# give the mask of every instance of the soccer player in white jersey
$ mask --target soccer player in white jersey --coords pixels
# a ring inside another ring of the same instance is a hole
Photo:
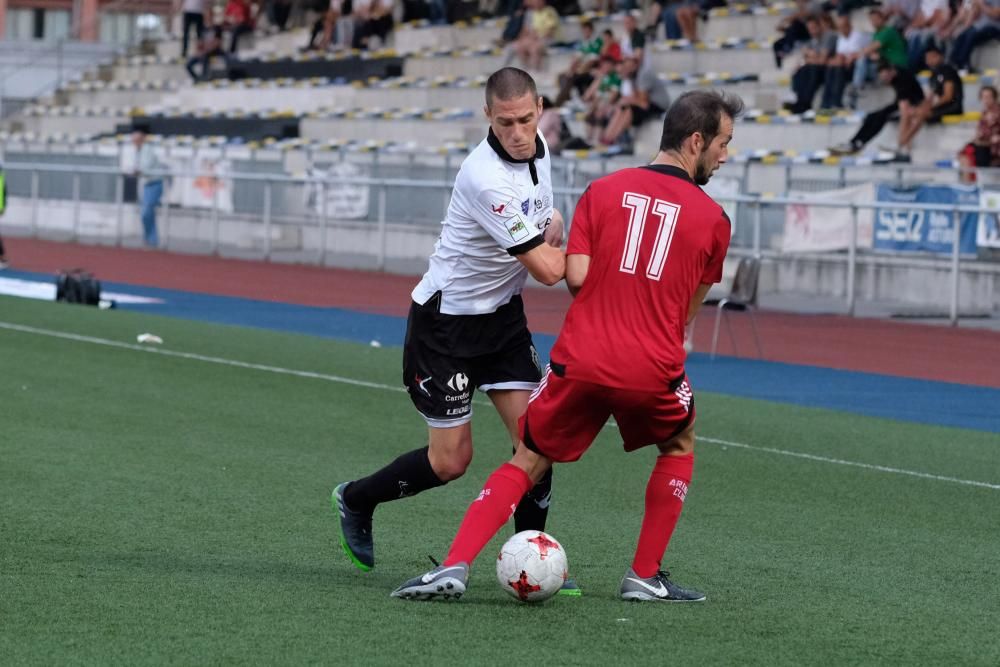
[[[549,149],[536,127],[543,107],[532,77],[518,68],[502,68],[487,79],[485,113],[490,125],[488,136],[466,157],[456,179],[453,195],[427,271],[413,291],[403,355],[403,379],[412,401],[428,425],[429,445],[407,452],[369,476],[336,486],[332,501],[340,519],[341,545],[356,566],[366,572],[375,566],[371,519],[378,504],[417,494],[460,477],[471,461],[473,450],[471,433],[472,399],[475,388],[487,394],[509,430],[513,445],[518,442],[518,422],[540,377],[539,364],[524,313],[521,292],[528,275],[549,286],[564,278],[563,220],[553,205]],[[544,529],[551,488],[551,474],[531,490],[515,516],[515,530]]]

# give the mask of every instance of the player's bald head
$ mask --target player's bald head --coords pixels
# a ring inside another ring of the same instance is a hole
[[[494,100],[511,100],[531,94],[533,100],[538,98],[537,88],[534,79],[526,72],[520,69],[512,67],[504,67],[491,75],[487,81],[485,93],[487,107],[492,108]]]

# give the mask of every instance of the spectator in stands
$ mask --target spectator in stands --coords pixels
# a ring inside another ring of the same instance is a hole
[[[654,36],[657,23],[663,21],[666,39],[673,40],[684,38],[697,42],[697,21],[700,11],[698,2],[691,0],[659,0],[652,3],[650,10],[650,25]]]
[[[334,37],[338,22],[345,14],[350,15],[352,8],[352,0],[324,0],[324,9],[313,23],[309,41],[303,51],[315,50],[326,51],[334,41]]]
[[[631,128],[638,127],[647,120],[658,119],[665,113],[670,104],[670,97],[665,84],[652,67],[641,67],[638,59],[634,57],[626,57],[618,67],[621,83],[621,93],[600,142],[607,145],[619,145],[624,152],[632,152],[630,132]]]
[[[843,95],[850,81],[851,108],[855,108],[859,90],[867,78],[868,59],[865,50],[870,40],[868,34],[855,28],[849,15],[838,15],[835,20],[837,28],[837,39],[834,55],[828,63],[821,107],[825,109],[834,109],[843,107]]]
[[[919,10],[920,6],[921,0],[884,0],[881,5],[881,9],[888,24],[900,31],[902,33],[909,25]]]
[[[862,126],[850,141],[830,148],[831,153],[839,155],[856,153],[882,130],[891,119],[910,114],[924,101],[924,93],[914,74],[910,70],[899,68],[884,60],[878,67],[878,75],[880,80],[894,89],[895,97],[892,103],[865,115]]]
[[[972,183],[976,182],[976,172],[964,171],[971,167],[979,168],[1000,167],[1000,106],[996,87],[987,85],[980,89],[979,97],[981,104],[981,113],[976,133],[972,141],[963,148],[959,155],[959,164],[963,170],[961,174],[963,182]]]
[[[555,38],[559,27],[560,19],[555,9],[548,5],[547,0],[525,0],[525,5],[527,12],[520,34],[512,46],[512,50],[508,55],[508,59],[516,54],[525,68],[536,70],[541,68],[549,46]]]
[[[937,32],[935,38],[939,44],[951,44],[954,38],[973,24],[977,17],[978,3],[974,0],[951,0],[951,5],[953,9],[952,17],[946,25]]]
[[[255,24],[252,5],[248,0],[228,0],[224,10],[223,21],[231,33],[230,53],[237,53],[239,41],[243,35],[253,33]]]
[[[209,29],[198,45],[197,54],[188,59],[185,66],[188,72],[195,82],[209,80],[211,60],[216,57],[223,59],[227,76],[233,64],[233,57],[224,50],[222,28],[217,26]],[[195,72],[197,67],[199,71]]]
[[[162,173],[164,167],[158,159],[152,146],[148,144],[147,139],[148,129],[144,127],[136,127],[133,131],[132,139],[136,150],[134,176],[139,179],[141,196],[141,219],[143,227],[145,245],[155,248],[159,245],[156,223],[156,211],[162,197],[164,186],[164,177]]]
[[[623,22],[624,36],[620,43],[622,57],[634,57],[638,59],[641,64],[645,64],[645,42],[646,38],[644,32],[639,29],[636,17],[630,12],[626,12]]]
[[[427,0],[428,10],[428,17],[431,24],[436,25],[446,25],[448,22],[448,5],[446,0]]]
[[[970,63],[971,55],[974,49],[983,44],[990,41],[1000,39],[1000,0],[972,0],[971,23],[968,27],[956,32],[953,46],[949,59],[956,68],[966,70],[971,70]]]
[[[552,102],[547,96],[542,96],[542,106],[543,110],[538,122],[538,131],[543,135],[551,153],[556,154],[561,151],[564,138],[568,133],[559,107]]]
[[[613,31],[609,28],[604,30],[602,34],[602,44],[600,56],[610,58],[616,63],[621,61],[622,57],[622,52],[621,45],[614,35]]]
[[[269,23],[283,33],[286,30],[288,21],[292,10],[292,0],[270,0],[267,4],[266,10]]]
[[[558,75],[559,92],[555,101],[555,106],[560,106],[569,100],[575,88],[581,97],[593,80],[593,72],[597,66],[603,45],[603,41],[600,36],[596,36],[593,21],[585,20],[580,24],[581,38],[576,44],[574,56],[567,70]]]
[[[945,28],[951,19],[949,0],[921,0],[919,9],[904,33],[908,43],[908,56],[909,68],[915,72],[922,70],[925,66],[923,55],[927,46],[937,33]]]
[[[393,0],[353,0],[352,4],[354,24],[354,34],[351,46],[356,49],[369,49],[371,37],[378,37],[383,48],[394,27],[393,6]]]
[[[586,120],[588,128],[588,141],[594,145],[600,132],[604,129],[614,110],[614,106],[620,94],[621,80],[616,69],[616,62],[608,56],[602,56],[595,78],[589,89],[585,93],[583,99],[588,105]]]
[[[803,63],[792,76],[792,88],[796,96],[795,102],[786,104],[785,108],[793,113],[800,114],[812,108],[815,95],[825,81],[827,65],[835,53],[837,38],[836,33],[826,30],[820,16],[812,15],[805,21],[810,39],[802,51]]]
[[[203,38],[206,21],[207,5],[206,0],[178,0],[177,6],[182,12],[182,58],[187,56],[189,44],[189,36],[192,28],[194,29],[196,37],[196,43]]]
[[[519,36],[523,27],[526,13],[523,0],[510,0],[505,11],[502,7],[498,7],[498,15],[502,16],[507,15],[507,21],[504,26],[499,42],[501,46],[507,45],[513,43]],[[501,5],[505,4],[501,0]]]
[[[905,155],[910,155],[913,140],[925,123],[932,124],[940,123],[942,118],[947,115],[961,115],[963,111],[963,86],[961,78],[953,66],[945,62],[942,50],[934,43],[930,43],[925,52],[925,59],[931,70],[930,90],[921,104],[900,115],[899,151]]]
[[[898,68],[908,68],[908,58],[906,42],[899,29],[889,23],[888,16],[884,10],[876,7],[869,10],[869,20],[875,32],[870,43],[865,48],[865,54],[871,62],[878,62],[884,60],[890,62]]]
[[[782,18],[776,26],[777,31],[783,34],[772,45],[776,66],[779,70],[782,66],[783,60],[800,44],[810,41],[812,37],[806,23],[809,17],[821,11],[819,7],[820,3],[809,0],[795,0],[796,10]]]

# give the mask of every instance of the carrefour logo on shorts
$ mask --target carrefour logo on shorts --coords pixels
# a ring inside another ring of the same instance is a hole
[[[463,373],[456,373],[448,380],[447,385],[452,391],[459,392],[464,392],[469,383],[468,377]]]

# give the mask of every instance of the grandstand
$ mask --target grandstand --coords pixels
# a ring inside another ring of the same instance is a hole
[[[177,175],[164,211],[168,248],[414,271],[435,237],[450,183],[464,152],[483,137],[482,92],[486,76],[508,60],[496,43],[505,20],[478,19],[441,26],[419,21],[401,25],[379,51],[301,52],[309,26],[278,32],[262,27],[231,70],[199,83],[189,80],[176,37],[147,42],[141,47],[83,60],[3,121],[2,139],[11,197],[6,233],[132,243],[138,222],[120,172],[130,161],[129,129],[147,126],[170,168],[209,167],[228,184],[200,200],[176,184],[197,180],[197,174]],[[795,58],[776,69],[771,51],[776,21],[792,9],[786,2],[712,9],[698,43],[657,39],[648,45],[646,58],[674,96],[699,87],[726,88],[747,100],[750,111],[737,123],[731,164],[717,178],[718,195],[784,197],[880,181],[902,186],[924,183],[956,184],[955,155],[969,139],[978,119],[977,86],[996,82],[1000,45],[988,43],[974,55],[981,73],[965,75],[965,114],[922,129],[908,164],[898,164],[882,146],[894,142],[895,125],[891,124],[858,156],[834,157],[828,147],[845,142],[859,127],[864,113],[891,100],[891,90],[866,90],[860,110],[794,115],[782,110]],[[805,290],[851,301],[844,271],[845,251],[790,252],[784,236],[788,208],[779,203],[760,206],[746,201],[730,203],[736,221],[735,250],[768,257],[761,279],[764,293]],[[902,260],[861,246],[858,271],[868,299],[916,305],[929,297],[918,285],[951,275],[947,259]],[[574,197],[591,177],[647,159],[656,152],[660,127],[648,122],[634,134],[634,157],[599,148],[569,151],[556,160],[555,175],[566,212],[571,213]],[[963,254],[961,311],[986,314],[1000,306],[1000,274],[991,259],[997,251],[987,246]],[[544,94],[555,95],[557,74],[569,64],[582,19],[621,32],[622,13],[564,16],[559,46],[551,48],[544,71],[534,72]],[[573,101],[561,110],[567,126],[577,137],[586,133],[584,108]],[[908,274],[902,291],[880,275]],[[949,306],[947,297],[923,304],[934,311]],[[71,163],[80,175],[54,171]],[[980,180],[987,189],[994,178],[984,171]],[[371,253],[373,224],[379,250]],[[428,184],[407,183],[418,173]],[[347,230],[332,242],[329,230]],[[803,281],[803,265],[814,279]],[[357,195],[353,208],[343,203]]]

